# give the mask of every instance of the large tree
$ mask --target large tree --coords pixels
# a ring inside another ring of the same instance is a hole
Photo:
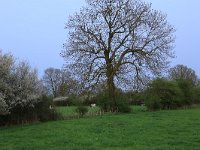
[[[106,79],[109,97],[112,101],[111,107],[115,110],[117,109],[115,97],[115,88],[117,83],[120,82],[120,85],[130,83],[136,85],[140,83],[144,83],[144,79],[150,74],[158,74],[167,67],[169,58],[174,56],[172,49],[174,40],[174,28],[166,21],[166,15],[158,11],[152,9],[150,4],[137,0],[86,0],[87,5],[78,12],[71,16],[67,22],[66,27],[69,31],[69,38],[64,46],[66,49],[60,54],[65,58],[72,70],[73,70],[82,75],[81,79],[88,82],[84,84],[90,86]]]

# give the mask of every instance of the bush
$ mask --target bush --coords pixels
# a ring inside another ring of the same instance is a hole
[[[80,115],[79,116],[83,117],[88,111],[88,108],[84,106],[79,106],[76,108],[76,112]]]
[[[39,99],[37,97],[31,96],[27,97],[23,99],[20,98],[16,96],[16,100],[17,99],[22,102],[17,103],[13,103],[9,109],[9,113],[3,115],[1,118],[5,118],[3,119],[5,122],[1,124],[8,124],[6,125],[13,124],[20,124],[29,123],[37,121],[37,113],[36,108],[35,108],[37,103]],[[5,101],[9,101],[8,96]],[[31,103],[27,103],[28,100]]]
[[[184,105],[188,105],[192,104],[192,99],[191,101],[192,97],[192,91],[193,85],[191,81],[186,79],[183,79],[179,78],[181,79],[176,79],[176,81],[183,94],[184,98],[183,99],[183,103]]]
[[[192,99],[191,97],[193,104],[200,104],[200,87],[196,87],[194,88],[193,88],[191,92],[192,94]]]
[[[98,106],[99,106],[101,110],[107,112],[111,111],[111,106],[113,105],[112,101],[110,101],[107,93],[106,92],[102,92],[98,94],[97,94],[95,98]]]
[[[44,122],[44,121],[55,120],[62,119],[62,115],[60,113],[56,112],[56,111],[53,106],[54,106],[53,103],[53,102],[52,98],[46,96],[42,96],[40,101],[37,105],[36,107],[37,109],[37,116],[38,120]]]
[[[115,103],[111,100],[110,100],[108,95],[107,92],[102,92],[100,93],[95,97],[98,105],[102,111],[108,112],[112,111],[113,113],[113,110],[119,112],[125,113],[129,113],[131,112],[131,108],[128,102],[128,97],[121,91],[117,90],[115,94],[116,98],[116,103]],[[116,110],[112,109],[116,107]]]
[[[121,100],[118,100],[117,102],[118,112],[125,113],[130,113],[132,110],[129,104],[128,103]]]
[[[118,112],[125,113],[130,113],[132,111],[129,103],[127,95],[121,91],[116,91],[116,102],[118,110]]]
[[[9,119],[8,116],[9,115],[0,115],[0,126],[6,126],[4,125],[8,124]]]
[[[92,104],[96,104],[97,102],[95,97],[91,96],[89,97],[85,99],[83,99],[85,100],[81,103],[86,106],[90,106]]]
[[[124,93],[127,98],[127,99],[129,103],[129,104],[134,105],[140,105],[144,104],[143,93],[144,92],[138,91],[131,91]]]
[[[9,114],[9,108],[4,99],[4,98],[0,92],[0,115],[3,115],[1,116]]]
[[[157,110],[161,109],[161,101],[159,97],[155,95],[150,95],[152,96],[148,96],[145,100],[145,103],[146,107],[150,110],[154,110],[152,111]]]
[[[171,109],[180,107],[184,105],[184,100],[183,94],[177,83],[173,81],[169,81],[161,78],[159,78],[155,80],[149,85],[149,87],[146,91],[145,103],[148,109],[152,110],[163,109]]]

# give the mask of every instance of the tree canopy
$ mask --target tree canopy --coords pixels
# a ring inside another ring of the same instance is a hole
[[[197,85],[198,83],[198,78],[194,70],[193,69],[181,64],[179,64],[175,66],[174,67],[169,69],[169,73],[168,77],[171,79],[175,80],[180,79],[184,79],[189,81],[189,83],[190,81],[192,85]]]

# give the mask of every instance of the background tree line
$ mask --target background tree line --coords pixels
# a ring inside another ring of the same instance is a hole
[[[0,83],[0,115],[1,123],[15,123],[30,122],[38,120],[43,121],[51,119],[56,119],[60,117],[55,111],[54,109],[50,110],[50,106],[58,105],[53,100],[53,98],[66,97],[66,103],[61,103],[64,105],[84,105],[88,106],[94,103],[98,105],[103,111],[109,111],[107,106],[111,101],[107,92],[107,88],[106,81],[99,82],[92,90],[85,89],[80,80],[72,76],[72,72],[57,68],[47,68],[44,72],[42,79],[38,79],[37,71],[36,69],[32,69],[26,61],[17,61],[12,54],[3,54],[1,51],[0,56],[0,76],[1,74]],[[130,105],[141,105],[145,104],[148,109],[150,110],[171,109],[183,107],[189,107],[195,104],[196,105],[200,103],[200,85],[199,79],[194,70],[183,65],[177,65],[174,67],[169,69],[167,75],[162,77],[151,79],[143,88],[128,90],[116,85],[116,101],[118,105],[118,111],[123,112],[130,112]]]

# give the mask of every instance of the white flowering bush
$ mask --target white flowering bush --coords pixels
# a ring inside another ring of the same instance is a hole
[[[4,99],[4,98],[0,92],[0,115],[5,115],[9,114],[9,108]]]
[[[5,116],[9,114],[10,116],[14,115],[14,118],[20,118],[21,115],[25,113],[28,116],[26,111],[32,111],[32,110],[38,102],[40,95],[40,82],[38,78],[37,72],[36,70],[31,68],[28,63],[24,61],[17,63],[15,61],[14,57],[10,54],[3,54],[0,50],[0,117]],[[18,117],[15,116],[18,115]]]

